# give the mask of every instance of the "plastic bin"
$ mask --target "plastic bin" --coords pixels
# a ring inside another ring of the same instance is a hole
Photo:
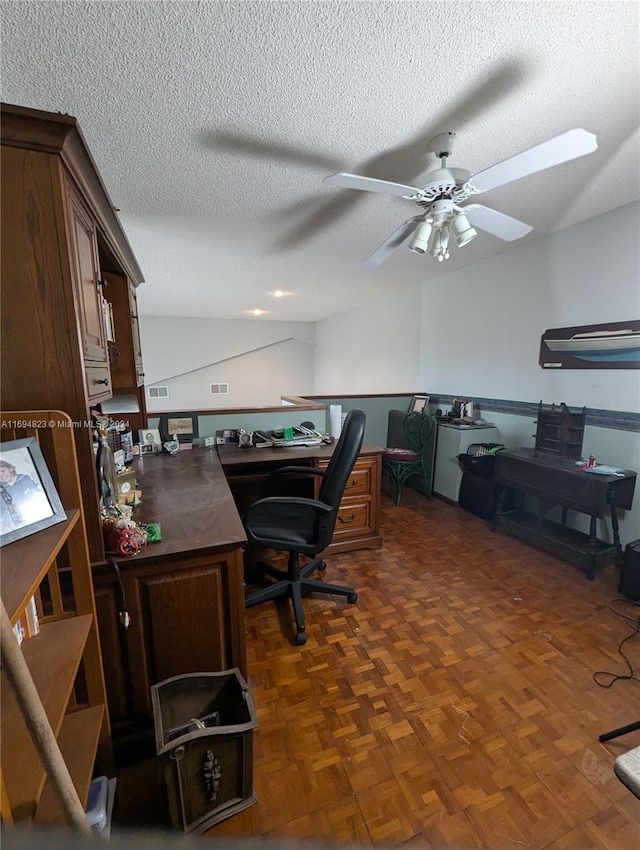
[[[618,592],[627,598],[636,601],[640,601],[640,539],[627,544],[624,553],[618,587]]]
[[[457,455],[460,466],[465,473],[470,472],[488,478],[493,478],[494,462],[495,452],[505,448],[502,444],[492,443],[474,443],[469,446],[466,453]]]
[[[157,755],[163,757],[168,799],[173,825],[185,832],[201,833],[215,824],[243,810],[257,801],[253,791],[253,764],[252,731],[257,725],[253,703],[246,683],[239,670],[235,668],[217,673],[197,673],[178,676],[163,681],[151,687]]]
[[[500,490],[499,486],[493,483],[493,475],[496,452],[504,448],[503,444],[491,443],[476,443],[469,445],[466,453],[462,453],[457,456],[459,464],[463,471],[458,500],[461,507],[477,516],[487,520],[491,520],[496,509]]]

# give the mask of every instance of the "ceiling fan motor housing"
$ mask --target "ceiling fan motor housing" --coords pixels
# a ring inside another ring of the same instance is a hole
[[[414,198],[421,206],[426,207],[439,198],[453,198],[457,201],[465,200],[472,193],[465,187],[471,175],[469,171],[459,168],[442,168],[428,173],[424,177],[425,182],[420,188],[420,198]]]

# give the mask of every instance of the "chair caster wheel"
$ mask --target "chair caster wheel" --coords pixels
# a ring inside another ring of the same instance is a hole
[[[318,564],[317,570],[321,572],[325,571],[327,566],[326,562],[322,561]]]
[[[347,596],[347,601],[352,604],[356,602],[358,598],[358,593],[354,592]]]
[[[304,645],[306,643],[307,639],[306,633],[303,631],[301,632],[297,632],[295,639],[295,644],[298,646]]]

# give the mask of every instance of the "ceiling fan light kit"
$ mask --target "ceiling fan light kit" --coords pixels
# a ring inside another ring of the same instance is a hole
[[[476,227],[505,241],[513,241],[527,235],[533,228],[527,224],[482,204],[459,205],[470,197],[593,152],[598,148],[596,136],[579,127],[565,132],[473,175],[465,169],[447,167],[446,162],[454,147],[456,134],[451,132],[439,134],[431,139],[429,148],[441,161],[441,167],[425,175],[421,188],[348,173],[339,173],[324,178],[323,182],[333,186],[391,195],[416,202],[425,212],[399,226],[366,261],[364,266],[375,267],[383,263],[393,251],[411,236],[408,247],[413,253],[427,254],[441,262],[451,256],[448,247],[451,234],[460,249],[478,236]]]
[[[413,252],[422,254],[427,251],[432,230],[432,226],[429,220],[425,219],[418,223],[413,236],[410,241],[408,247]]]
[[[462,247],[468,244],[477,237],[477,231],[472,227],[464,213],[460,211],[451,221],[451,229],[454,234],[457,246]]]

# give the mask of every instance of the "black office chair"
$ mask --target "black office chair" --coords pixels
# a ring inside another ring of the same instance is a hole
[[[347,414],[340,437],[325,471],[307,467],[288,466],[277,470],[275,474],[313,474],[322,476],[318,499],[290,496],[275,496],[262,499],[251,506],[244,518],[244,525],[249,542],[261,547],[289,552],[287,573],[266,564],[259,565],[262,571],[277,580],[273,584],[248,596],[245,601],[246,608],[285,595],[291,596],[297,632],[295,643],[302,646],[306,641],[305,623],[301,596],[303,588],[316,592],[343,595],[351,603],[356,603],[357,595],[354,589],[307,578],[315,569],[324,570],[327,564],[317,555],[330,544],[340,504],[346,484],[362,445],[366,418],[363,411],[354,409]],[[311,562],[301,567],[299,561],[300,554],[311,556]]]

